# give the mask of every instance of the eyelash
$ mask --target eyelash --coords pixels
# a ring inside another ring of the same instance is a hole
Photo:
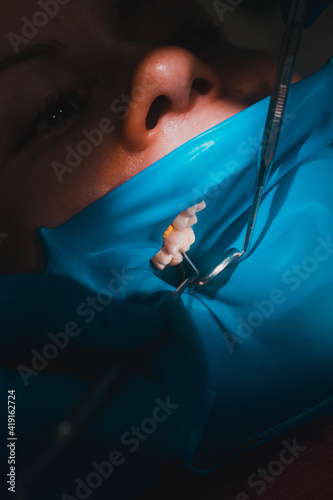
[[[42,111],[38,113],[36,117],[32,119],[19,141],[17,148],[21,148],[38,136],[45,136],[55,129],[62,126],[64,123],[68,122],[81,112],[88,100],[87,94],[83,96],[76,85],[66,90],[60,89],[55,97],[53,96],[48,99]],[[175,32],[169,44],[180,46],[197,54],[205,50],[222,40],[220,30],[214,23],[209,20],[193,22]],[[62,105],[69,104],[74,105],[72,110],[73,112],[69,118],[62,118],[60,114]],[[50,119],[50,115],[53,111],[55,123],[47,123],[44,130],[39,129],[41,123]]]
[[[198,22],[192,22],[175,32],[172,38],[171,43],[196,53],[200,53],[201,51],[206,50],[213,46],[213,45],[222,41],[222,36],[219,27],[209,20],[205,20]]]
[[[60,127],[65,123],[70,121],[82,111],[89,97],[82,95],[77,87],[74,86],[66,90],[60,89],[55,97],[54,95],[48,99],[42,111],[38,113],[36,117],[32,119],[19,141],[18,148],[22,147],[31,141],[37,136],[45,136],[56,128]],[[72,106],[71,115],[68,119],[65,115],[61,116],[64,106],[69,104]],[[44,130],[40,128],[45,120],[45,128]],[[54,124],[50,123],[46,121],[54,119]]]

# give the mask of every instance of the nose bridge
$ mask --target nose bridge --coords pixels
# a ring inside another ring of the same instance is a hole
[[[160,117],[167,114],[176,118],[192,109],[195,104],[195,100],[199,98],[206,98],[210,99],[220,97],[222,92],[220,79],[215,72],[192,53],[179,47],[170,46],[158,48],[145,55],[136,66],[133,73],[131,93],[127,117],[123,125],[123,137],[128,144],[140,149],[148,145],[153,136],[152,130],[157,127]],[[148,126],[148,121],[153,125]]]

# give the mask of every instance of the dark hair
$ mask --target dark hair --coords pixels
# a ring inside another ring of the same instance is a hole
[[[138,8],[142,6],[142,4],[147,0],[117,0],[116,3],[116,7],[118,11],[121,21],[124,21],[133,16]]]

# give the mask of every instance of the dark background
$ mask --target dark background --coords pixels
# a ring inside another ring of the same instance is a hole
[[[284,25],[280,11],[280,0],[245,0],[231,12],[225,12],[225,20],[221,22],[213,5],[213,0],[196,0],[209,11],[221,28],[227,39],[237,45],[244,47],[262,50],[278,56],[284,31]],[[296,67],[299,74],[304,77],[320,69],[333,54],[333,3],[316,21],[313,26],[304,30]],[[222,1],[228,6],[228,0]]]

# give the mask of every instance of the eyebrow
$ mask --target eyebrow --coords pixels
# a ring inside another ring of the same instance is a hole
[[[0,73],[8,69],[21,63],[24,63],[36,59],[55,59],[59,57],[63,52],[63,46],[60,42],[56,41],[49,41],[46,43],[40,43],[28,46],[17,53],[13,53],[1,61],[0,62]]]

